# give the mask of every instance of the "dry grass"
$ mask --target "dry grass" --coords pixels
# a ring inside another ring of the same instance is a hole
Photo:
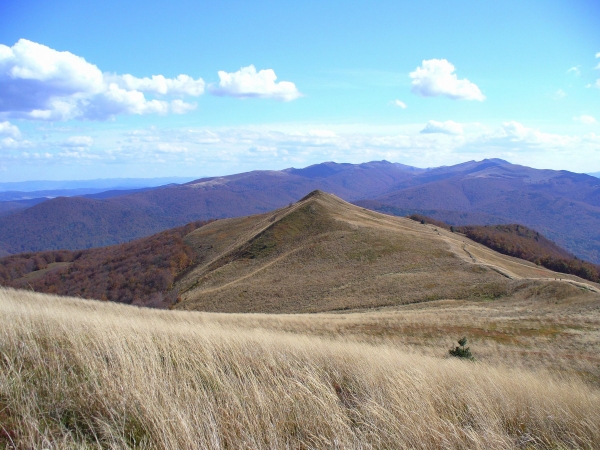
[[[484,362],[473,363],[409,352],[392,342],[358,342],[358,338],[334,339],[316,336],[318,327],[336,329],[334,316],[248,316],[137,309],[133,307],[8,290],[0,290],[0,441],[5,447],[32,448],[412,448],[434,449],[595,448],[600,440],[600,389],[571,375],[508,368]],[[380,320],[375,313],[337,315],[356,325]],[[316,328],[303,333],[299,329],[314,321]],[[275,325],[269,330],[270,317]]]
[[[577,278],[555,273],[525,261],[499,254],[458,234],[403,218],[389,216],[359,208],[329,194],[317,192],[291,206],[262,215],[216,221],[187,235],[184,240],[198,255],[199,264],[175,283],[183,299],[175,308],[218,312],[289,313],[311,313],[350,309],[389,306],[444,299],[493,299],[513,295],[523,280],[562,278],[600,292],[600,286]]]

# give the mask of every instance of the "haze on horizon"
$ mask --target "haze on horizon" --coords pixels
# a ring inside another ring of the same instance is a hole
[[[47,4],[25,0],[0,4],[0,182],[12,181],[222,175],[251,170],[301,167],[325,161],[357,163],[382,159],[420,167],[432,167],[488,158],[501,158],[517,164],[587,173],[600,171],[600,5],[592,1],[520,2],[513,0],[495,4],[471,1],[447,2],[315,2],[206,2],[180,1],[167,7],[156,1],[89,1],[60,0]]]

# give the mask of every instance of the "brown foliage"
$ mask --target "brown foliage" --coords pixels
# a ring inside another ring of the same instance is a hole
[[[195,257],[193,251],[182,241],[185,235],[207,223],[199,221],[127,243],[106,247],[77,251],[66,250],[19,254],[0,259],[0,285],[21,288],[30,288],[38,292],[51,293],[159,307],[171,304],[177,299],[177,292],[172,289],[176,277],[193,264]]]

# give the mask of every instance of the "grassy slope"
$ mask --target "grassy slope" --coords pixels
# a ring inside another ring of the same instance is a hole
[[[398,182],[411,176],[405,169],[391,163],[374,162],[367,164],[357,165],[332,163],[319,165],[312,169],[328,167],[335,172],[324,178],[311,176],[311,170],[292,173],[276,171],[255,171],[223,177],[210,178],[179,186],[169,186],[103,200],[99,199],[76,197],[61,197],[52,199],[28,209],[0,218],[0,249],[13,253],[63,249],[76,250],[118,244],[149,235],[194,221],[263,213],[283,206],[298,199],[314,189],[323,189],[348,198],[356,199],[383,193]]]
[[[234,312],[310,312],[385,306],[440,299],[488,299],[513,295],[525,286],[530,278],[556,278],[556,274],[535,265],[496,254],[461,236],[445,231],[439,226],[423,226],[406,219],[387,216],[351,205],[334,196],[319,192],[291,206],[265,214],[218,221],[204,226],[199,222],[120,245],[80,251],[54,251],[16,255],[0,260],[0,284],[42,292],[109,300],[148,306],[170,307],[182,292],[179,308]]]
[[[441,311],[402,308],[381,313],[295,316],[227,315],[135,309],[128,306],[0,290],[0,446],[27,448],[393,448],[427,449],[593,448],[600,440],[600,389],[569,372],[556,377],[542,368],[546,359],[535,354],[550,352],[568,368],[569,357],[580,359],[598,349],[598,304],[594,294],[554,296],[551,315],[540,314],[551,306],[539,296],[532,302],[538,306],[527,327],[512,320],[511,305],[500,302],[441,306]],[[432,348],[420,338],[422,329],[435,334],[437,327],[486,327],[491,335],[504,332],[515,339],[527,339],[530,345],[522,347],[509,341],[504,348],[515,347],[507,368],[478,335],[471,339],[471,347],[480,361],[474,364],[444,357],[452,339]],[[572,320],[567,330],[579,343],[564,355],[545,331],[549,320]],[[404,330],[392,339],[380,340],[374,331]],[[415,338],[420,342],[408,348],[402,340]]]
[[[462,236],[428,225],[424,226],[407,219],[389,216],[359,208],[331,195],[320,192],[300,201],[293,206],[262,215],[214,222],[186,236],[185,242],[198,252],[198,265],[177,283],[182,299],[177,308],[230,312],[317,312],[346,309],[387,306],[441,299],[488,299],[512,295],[532,279],[555,279],[557,274],[528,262],[500,255]],[[583,280],[571,277],[576,283]]]
[[[571,274],[597,283],[600,282],[600,266],[579,259],[553,242],[534,230],[519,224],[511,224],[487,226],[479,225],[472,225],[452,227],[448,224],[420,214],[413,214],[408,217],[415,221],[458,232],[463,234],[470,239],[500,253],[529,261],[560,273]]]

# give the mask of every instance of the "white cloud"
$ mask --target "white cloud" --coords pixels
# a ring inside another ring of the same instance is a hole
[[[308,133],[309,136],[325,138],[333,138],[337,137],[337,135],[334,131],[328,130],[310,130]]]
[[[299,98],[302,94],[299,92],[294,83],[286,81],[276,82],[277,77],[275,73],[272,69],[259,70],[258,73],[253,65],[241,68],[238,72],[228,73],[224,71],[219,71],[218,75],[220,79],[218,86],[214,84],[209,85],[209,90],[212,94],[222,96],[230,96],[240,98],[270,98],[285,101],[290,101]]]
[[[169,94],[174,95],[180,95],[199,96],[204,93],[205,83],[201,78],[195,80],[190,76],[182,74],[173,79],[166,78],[162,75],[154,75],[150,78],[146,77],[142,78],[135,77],[129,74],[119,76],[115,75],[109,77],[121,87],[126,89],[165,95]]]
[[[159,143],[156,147],[156,151],[164,153],[186,153],[189,151],[187,147],[182,145],[178,145],[170,143]]]
[[[588,115],[579,115],[581,116],[574,117],[573,120],[580,122],[584,124],[589,125],[596,123],[597,123],[596,119],[592,116]]]
[[[567,73],[572,73],[577,76],[581,75],[580,74],[580,66],[574,66],[567,70]]]
[[[491,132],[483,133],[473,139],[470,143],[476,146],[478,145],[496,147],[510,148],[514,150],[523,150],[567,148],[577,144],[582,140],[576,136],[562,135],[549,133],[545,133],[535,129],[527,127],[520,123],[515,121],[503,122],[501,127]]]
[[[600,58],[600,52],[596,53],[595,57],[598,58]]]
[[[93,145],[93,139],[88,136],[73,136],[60,143],[60,146],[65,147],[81,148],[90,147]]]
[[[582,135],[550,134],[514,121],[491,128],[476,123],[462,124],[463,134],[420,133],[423,124],[372,126],[356,124],[288,124],[234,128],[183,128],[169,129],[151,127],[139,130],[120,131],[113,129],[109,131],[94,130],[93,145],[86,147],[86,139],[72,142],[81,146],[61,146],[71,134],[78,134],[70,137],[86,138],[85,132],[69,130],[53,131],[45,140],[41,137],[34,143],[12,139],[4,143],[0,140],[0,164],[6,167],[49,164],[76,167],[120,167],[128,173],[142,167],[163,171],[187,168],[191,174],[223,174],[259,169],[280,169],[284,167],[299,167],[328,160],[355,163],[384,159],[424,167],[452,164],[470,159],[478,159],[495,157],[530,166],[572,170],[584,172],[589,170],[589,162],[598,160],[600,153],[600,135],[592,132]]]
[[[472,100],[483,101],[485,97],[480,90],[478,86],[467,79],[458,79],[455,73],[455,66],[445,59],[432,59],[430,60],[424,60],[421,67],[417,67],[415,71],[412,72],[408,75],[413,79],[412,84],[412,92],[421,96],[427,97],[434,96],[444,96],[454,99]]]
[[[554,94],[553,97],[555,100],[559,100],[567,96],[567,95],[562,89],[558,89]]]
[[[151,78],[137,78],[131,75],[104,74],[97,66],[87,62],[84,58],[65,51],[59,51],[22,38],[12,47],[0,45],[0,116],[40,120],[68,120],[72,119],[105,120],[120,114],[167,114],[170,110],[169,102],[163,100],[146,98],[144,92],[161,95],[183,95],[198,96],[204,92],[204,81],[200,78],[196,80],[187,75],[180,75],[172,80],[157,74]],[[182,102],[172,104],[172,111],[178,113],[186,112],[192,110]]]
[[[3,121],[5,122],[0,122],[0,135],[8,136],[13,138],[18,139],[22,136],[21,135],[19,128],[16,126],[7,121]]]
[[[463,130],[462,125],[456,122],[449,120],[450,121],[440,122],[431,120],[427,122],[427,123],[424,129],[419,132],[424,134],[435,133],[440,133],[454,135],[459,135],[463,134]]]
[[[402,109],[406,109],[407,107],[407,105],[402,101],[397,99],[393,101],[393,103],[394,105],[401,108]]]
[[[194,103],[187,103],[179,99],[176,99],[171,102],[170,108],[173,113],[178,114],[185,114],[197,108],[197,105]]]

